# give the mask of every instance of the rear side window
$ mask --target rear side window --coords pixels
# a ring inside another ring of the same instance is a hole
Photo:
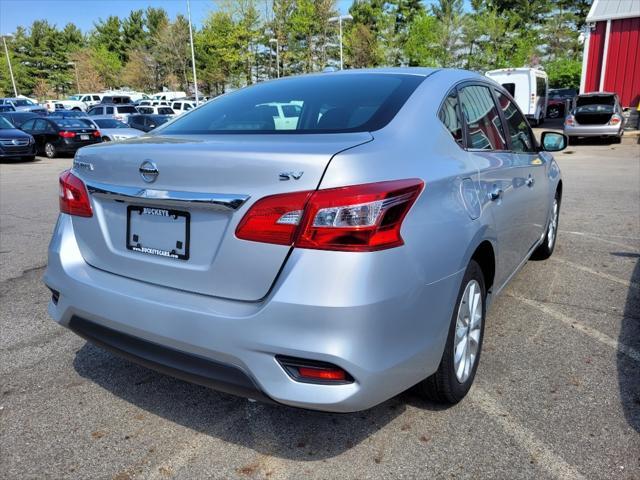
[[[515,83],[503,83],[502,85],[512,97],[515,97]]]
[[[464,146],[464,144],[461,119],[459,115],[458,102],[458,97],[456,91],[454,90],[447,96],[438,114],[440,120],[451,134],[453,138],[459,146]]]
[[[513,151],[521,153],[528,153],[536,151],[536,145],[531,131],[524,117],[518,109],[514,102],[501,92],[496,91],[497,98],[508,128]]]
[[[546,83],[545,79],[540,77],[536,77],[536,95],[542,97],[546,96]]]
[[[151,107],[138,107],[138,109],[139,113],[146,114],[150,114],[154,113],[154,109]]]
[[[175,110],[180,110],[182,108],[182,104],[178,102],[174,103],[173,102],[172,108]]]
[[[159,108],[158,109],[158,114],[169,115],[173,114],[175,112],[169,107],[161,107]]]
[[[489,88],[485,86],[476,85],[464,87],[459,91],[460,103],[467,129],[467,147],[471,149],[480,150],[507,150],[503,128],[500,117]]]
[[[282,79],[274,82],[268,82],[241,89],[213,100],[187,116],[180,117],[170,125],[163,129],[163,134],[258,133],[294,133],[307,134],[373,131],[382,128],[390,122],[425,77],[414,75],[367,73],[351,74],[324,74]],[[297,105],[300,109],[298,122],[279,121],[278,106]]]

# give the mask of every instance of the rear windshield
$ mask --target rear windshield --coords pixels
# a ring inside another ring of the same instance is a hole
[[[579,107],[590,105],[604,105],[613,106],[615,102],[615,99],[613,95],[593,95],[591,96],[579,96],[576,101],[576,106]]]
[[[241,134],[306,133],[333,133],[371,131],[380,129],[390,122],[419,84],[425,79],[421,76],[398,74],[321,74],[283,79],[245,88],[218,98],[186,115],[180,117],[162,130],[162,134],[186,134],[237,133]],[[282,117],[279,113],[278,105],[288,110]]]
[[[138,113],[135,107],[133,106],[119,106],[117,107],[118,113]]]
[[[55,123],[60,127],[67,128],[95,128],[91,121],[89,120],[78,118],[61,118],[59,119],[55,119]]]

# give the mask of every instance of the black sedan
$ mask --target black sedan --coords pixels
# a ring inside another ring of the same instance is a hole
[[[27,160],[34,160],[36,153],[35,141],[32,136],[18,129],[5,118],[0,117],[0,158],[14,158],[18,157]]]
[[[82,118],[66,118],[49,117],[45,118],[38,118],[29,120],[22,125],[22,130],[30,134],[35,138],[37,151],[42,152],[49,158],[54,158],[60,154],[73,154],[81,147],[101,142],[102,140],[100,132],[90,120]]]
[[[161,125],[165,123],[173,117],[168,115],[150,114],[138,114],[129,116],[128,121],[129,127],[148,132]]]

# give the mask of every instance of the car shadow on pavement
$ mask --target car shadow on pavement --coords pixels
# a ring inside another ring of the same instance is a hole
[[[640,432],[640,366],[636,360],[632,359],[626,354],[618,349],[617,358],[617,367],[620,395],[625,418],[628,424],[638,432]],[[636,351],[640,351],[640,287],[640,260],[637,260],[631,279],[631,284],[628,290],[619,337],[619,344],[628,346]]]
[[[243,446],[262,454],[288,459],[308,461],[334,457],[362,442],[392,421],[405,411],[408,397],[410,402],[414,394],[408,393],[402,394],[366,411],[344,414],[316,412],[279,405],[251,402],[243,398],[225,394],[161,374],[125,360],[86,342],[77,352],[73,364],[78,374],[124,400],[154,415],[201,433]],[[419,408],[428,409],[430,405],[422,403]]]

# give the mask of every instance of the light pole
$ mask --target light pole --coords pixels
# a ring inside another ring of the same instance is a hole
[[[80,88],[78,71],[77,64],[74,62],[69,62],[67,63],[69,66],[73,65],[74,67],[76,79],[77,93],[80,94]]]
[[[19,96],[18,95],[18,94],[14,77],[11,63],[7,46],[6,41],[7,37],[11,38],[11,36],[9,35],[2,35],[3,42],[9,70],[10,75],[13,87],[15,97]]]
[[[194,84],[195,100],[196,106],[200,105],[199,104],[198,87],[196,73],[195,55],[194,51],[193,36],[193,32],[191,18],[190,2],[191,1],[187,0],[187,4],[189,25],[190,40],[191,50],[192,64]]]
[[[344,69],[343,68],[343,43],[342,38],[343,34],[342,27],[342,20],[353,20],[353,16],[346,14],[348,15],[341,15],[336,17],[332,17],[328,19],[329,22],[333,22],[338,21],[339,27],[339,38],[340,60],[340,70]]]
[[[269,44],[275,43],[276,49],[276,62],[277,78],[281,77],[280,76],[279,52],[279,43],[277,38],[273,38],[269,39]]]

